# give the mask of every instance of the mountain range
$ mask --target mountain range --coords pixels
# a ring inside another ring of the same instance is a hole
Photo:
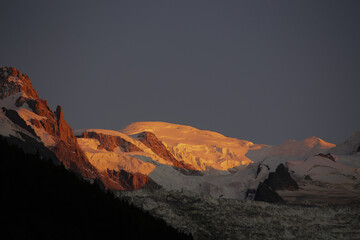
[[[341,144],[333,144],[316,137],[310,137],[303,140],[288,140],[277,146],[258,144],[249,141],[228,137],[216,132],[198,129],[188,126],[163,122],[137,122],[117,131],[102,129],[83,129],[74,131],[66,121],[62,108],[58,106],[53,112],[46,101],[41,99],[32,85],[28,76],[13,67],[1,67],[0,72],[0,136],[7,142],[16,145],[28,154],[38,154],[43,158],[49,159],[56,166],[61,165],[91,184],[101,185],[103,189],[113,191],[118,197],[127,199],[149,211],[153,210],[149,201],[154,201],[155,194],[176,196],[199,198],[205,199],[210,198],[216,201],[260,201],[313,206],[343,205],[356,204],[360,199],[360,132],[355,133]],[[154,214],[166,220],[170,224],[192,234],[199,239],[215,235],[197,235],[199,228],[182,228],[180,223],[175,223],[165,215],[154,210]],[[359,221],[349,224],[350,230]],[[148,200],[144,202],[145,194]]]

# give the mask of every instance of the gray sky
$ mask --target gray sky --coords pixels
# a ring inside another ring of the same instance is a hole
[[[63,106],[65,117],[73,129],[86,128],[101,128],[118,130],[133,122],[140,121],[162,121],[187,125],[219,132],[225,135],[259,143],[278,144],[289,138],[300,139],[315,135],[333,143],[341,142],[355,131],[360,131],[360,1],[314,1],[290,1],[121,1],[10,1],[2,0],[0,6],[0,66],[12,66],[29,75],[41,98],[46,99],[54,110],[57,104]]]

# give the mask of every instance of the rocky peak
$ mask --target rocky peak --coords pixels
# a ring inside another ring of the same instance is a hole
[[[72,128],[67,123],[64,118],[64,116],[63,111],[61,106],[57,106],[55,113],[55,116],[57,121],[58,131],[58,135],[60,138],[61,139],[70,144],[76,142],[75,138],[73,134]]]
[[[294,191],[299,189],[297,182],[292,178],[289,172],[287,167],[284,166],[284,164],[280,164],[276,169],[276,171],[269,174],[268,178],[264,182],[260,183],[256,191],[254,201],[278,202],[282,202],[283,200],[276,191],[279,190],[285,190]]]
[[[66,168],[79,174],[84,178],[95,179],[100,179],[108,189],[120,190],[129,189],[137,189],[145,185],[150,180],[147,176],[139,174],[133,174],[123,171],[119,172],[103,173],[98,171],[89,161],[79,145],[70,126],[65,120],[63,110],[61,106],[57,106],[55,112],[49,107],[47,101],[40,99],[37,93],[33,87],[28,76],[13,67],[0,67],[0,101],[10,96],[20,93],[11,99],[16,107],[12,109],[8,109],[4,107],[0,108],[0,112],[12,123],[30,133],[28,138],[33,138],[43,143],[42,148],[49,150],[56,155],[56,158],[61,161]],[[133,144],[120,138],[105,138],[108,142],[110,148],[121,145],[124,151],[143,151]],[[34,115],[28,115],[25,119],[21,115],[19,109],[26,107],[27,111],[30,108],[38,117],[28,117]]]
[[[13,67],[1,67],[0,70],[0,99],[3,99],[14,94],[21,92],[27,96],[29,98],[36,99],[40,98],[39,97],[37,93],[33,87],[28,76],[25,74],[21,74],[21,72],[15,68]]]
[[[73,135],[71,127],[68,125],[64,119],[63,112],[60,105],[55,112],[52,111],[45,100],[40,99],[37,93],[33,87],[29,78],[27,75],[23,74],[15,68],[11,67],[2,67],[0,70],[0,100],[18,93],[22,93],[14,103],[17,108],[21,108],[25,104],[37,115],[44,118],[38,118],[22,119],[16,109],[4,109],[6,117],[16,125],[31,133],[33,136],[36,133],[43,133],[35,137],[39,137],[46,147],[55,153],[57,157],[64,165],[66,167],[79,173],[85,177],[92,178],[97,178],[98,174],[96,170],[88,161],[85,155],[77,144],[77,140]],[[47,139],[53,139],[50,141]]]
[[[55,115],[58,121],[64,120],[63,111],[61,106],[59,105],[58,105],[55,112]]]

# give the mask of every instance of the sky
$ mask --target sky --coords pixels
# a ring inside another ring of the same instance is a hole
[[[360,131],[360,1],[303,0],[263,1],[98,1],[33,1],[1,0],[0,15],[0,66],[13,66],[29,76],[40,97],[47,100],[53,111],[58,104],[63,107],[65,119],[75,129],[97,128],[119,130],[133,122],[142,121],[161,121],[193,126],[200,129],[216,131],[228,136],[252,141],[256,143],[279,144],[288,139],[303,139],[312,135],[333,143],[340,143],[356,131]]]

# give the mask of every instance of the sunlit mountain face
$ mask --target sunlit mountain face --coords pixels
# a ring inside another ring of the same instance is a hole
[[[110,190],[139,190],[149,185],[172,191],[186,190],[198,194],[207,194],[215,198],[246,199],[253,199],[260,184],[268,178],[270,173],[276,172],[277,167],[282,164],[291,172],[290,177],[307,186],[320,182],[324,185],[331,183],[337,184],[338,190],[347,192],[346,186],[356,186],[358,179],[358,161],[350,161],[357,158],[356,153],[360,145],[358,133],[342,144],[336,145],[315,137],[310,137],[300,141],[288,140],[277,146],[258,144],[245,140],[227,137],[217,132],[202,130],[190,126],[161,122],[136,122],[118,131],[99,129],[89,129],[73,131],[66,121],[60,106],[53,112],[45,101],[40,98],[30,82],[30,78],[14,68],[2,67],[1,72],[1,122],[1,134],[6,137],[14,137],[24,141],[31,141],[42,145],[54,153],[64,165],[88,179],[100,179]],[[302,182],[304,177],[317,181]],[[355,195],[359,192],[355,189],[350,195]],[[284,191],[283,196],[290,195]]]
[[[293,210],[290,205],[327,206],[329,212],[315,210],[311,224],[324,219],[340,210],[347,221],[335,223],[342,224],[347,223],[346,229],[354,235],[358,220],[351,220],[351,212],[359,210],[360,192],[360,133],[355,133],[341,144],[332,144],[314,136],[301,140],[287,140],[276,146],[255,143],[245,140],[228,137],[216,132],[198,129],[190,126],[161,122],[135,122],[118,131],[102,129],[85,129],[73,131],[68,123],[60,105],[54,111],[48,106],[47,102],[39,97],[28,76],[11,67],[1,67],[0,72],[0,135],[3,140],[18,146],[26,152],[48,159],[56,166],[63,166],[71,172],[75,172],[80,178],[105,190],[110,190],[118,197],[151,212],[155,216],[163,218],[169,224],[200,239],[220,239],[225,236],[221,234],[222,225],[205,217],[208,213],[220,215],[227,224],[231,225],[231,236],[243,236],[243,225],[235,225],[240,221],[237,217],[247,217],[247,211],[255,211],[265,221],[262,213],[264,206],[269,207],[271,216],[280,209],[289,218],[297,216],[299,221],[294,221],[292,227],[297,228],[306,220],[299,216],[303,210],[300,206]],[[304,232],[305,237],[325,235],[331,237],[341,233],[331,230],[333,219],[318,228],[327,230]],[[288,221],[279,220],[280,228],[284,229]],[[281,205],[268,205],[254,202],[274,202]],[[329,207],[329,205],[347,206],[341,209]],[[256,220],[249,218],[249,222],[257,224]],[[284,233],[285,239],[292,237]],[[265,228],[261,231],[274,231]]]
[[[230,138],[216,132],[201,130],[189,126],[160,122],[139,122],[134,123],[119,131],[92,129],[77,131],[78,142],[92,164],[102,171],[109,169],[125,170],[131,173],[139,173],[149,176],[154,182],[168,190],[188,190],[195,193],[208,194],[216,198],[225,198],[238,199],[253,198],[249,192],[255,191],[263,181],[282,164],[291,172],[291,177],[297,180],[306,190],[306,195],[316,195],[318,190],[312,189],[314,182],[305,182],[301,180],[313,178],[325,185],[331,183],[336,183],[336,191],[345,192],[356,198],[358,190],[351,191],[345,190],[357,185],[358,179],[357,173],[358,161],[349,165],[348,157],[343,154],[333,156],[329,153],[337,149],[335,144],[326,142],[316,137],[310,137],[300,141],[288,140],[278,146],[274,146],[255,144],[249,141]],[[282,195],[290,201],[294,201],[295,196],[302,191],[281,191]],[[325,187],[320,190],[332,194]],[[336,195],[333,201],[340,201]],[[355,147],[352,153],[356,152]]]

